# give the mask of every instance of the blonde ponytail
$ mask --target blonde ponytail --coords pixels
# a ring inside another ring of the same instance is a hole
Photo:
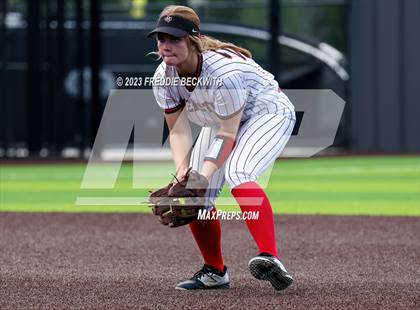
[[[248,58],[252,58],[252,55],[250,51],[246,49],[229,42],[224,42],[209,36],[202,35],[198,38],[189,35],[189,37],[193,45],[198,51],[202,52],[210,50],[214,51],[222,49],[233,50],[233,51],[242,55]]]

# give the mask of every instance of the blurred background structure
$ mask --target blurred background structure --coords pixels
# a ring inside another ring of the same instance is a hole
[[[0,0],[0,158],[38,157],[68,157],[85,158],[91,149],[109,91],[115,87],[116,77],[151,77],[158,63],[148,53],[155,49],[155,41],[146,39],[145,34],[152,29],[162,8],[170,4],[190,5],[200,14],[203,33],[233,42],[251,50],[256,61],[275,75],[283,89],[332,89],[347,102],[344,114],[332,150],[342,152],[420,153],[420,1],[412,0],[187,0],[183,1],[119,0]],[[146,120],[144,131],[153,130],[162,125],[162,119]],[[146,116],[156,106],[144,107]]]

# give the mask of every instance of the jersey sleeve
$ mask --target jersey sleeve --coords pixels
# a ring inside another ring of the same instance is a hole
[[[181,108],[182,108],[182,103],[175,99],[172,94],[170,85],[164,85],[159,82],[165,80],[165,69],[161,64],[157,69],[153,77],[153,91],[155,99],[160,108],[164,110],[166,114],[167,113],[171,113],[175,112]]]
[[[236,114],[241,111],[246,102],[247,96],[247,91],[242,76],[238,74],[233,74],[224,78],[220,86],[215,89],[215,112],[217,116],[223,119],[228,118]]]

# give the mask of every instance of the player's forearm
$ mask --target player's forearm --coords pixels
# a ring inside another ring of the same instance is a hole
[[[215,138],[211,145],[207,155],[206,156],[200,173],[210,180],[211,176],[222,166],[230,154],[235,144],[236,137],[238,132],[239,125],[242,113],[238,113],[229,119],[221,120],[221,125]]]
[[[204,161],[202,168],[200,171],[200,174],[204,176],[209,180],[210,180],[211,176],[217,171],[219,167],[212,162],[208,161]]]
[[[189,163],[190,159],[192,143],[191,132],[170,132],[169,138],[170,142],[171,150],[176,169],[176,173],[177,177],[179,177],[185,174],[189,167]]]
[[[204,175],[210,181],[211,176],[222,166],[232,150],[235,142],[237,131],[226,131],[221,128],[218,132],[215,139],[212,144],[201,169],[200,174]]]
[[[174,113],[165,113],[165,119],[169,129],[169,140],[173,159],[175,164],[177,177],[181,177],[185,174],[189,167],[190,154],[192,147],[192,143],[191,128],[185,111],[182,109]]]

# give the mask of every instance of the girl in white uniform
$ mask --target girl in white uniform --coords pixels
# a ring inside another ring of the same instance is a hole
[[[257,179],[280,155],[291,135],[295,121],[294,107],[275,81],[273,75],[263,69],[253,60],[250,52],[243,48],[200,34],[200,19],[192,9],[184,6],[168,6],[162,11],[156,28],[148,36],[157,35],[158,56],[163,60],[155,72],[153,90],[157,102],[164,111],[165,119],[170,130],[169,139],[178,177],[183,176],[190,167],[204,176],[209,180],[209,187],[207,191],[208,211],[215,213],[215,201],[226,181],[242,212],[251,211],[259,211],[259,218],[246,220],[247,226],[258,247],[259,254],[249,261],[249,268],[252,275],[258,279],[269,281],[275,289],[281,290],[289,286],[293,280],[280,261],[276,246],[274,220],[271,205],[264,191],[257,183]],[[189,280],[179,283],[175,288],[184,290],[218,288],[228,288],[230,283],[221,248],[221,227],[218,219],[191,222],[189,226],[204,259],[204,267]],[[201,133],[194,144],[192,140],[190,121],[202,127]]]

